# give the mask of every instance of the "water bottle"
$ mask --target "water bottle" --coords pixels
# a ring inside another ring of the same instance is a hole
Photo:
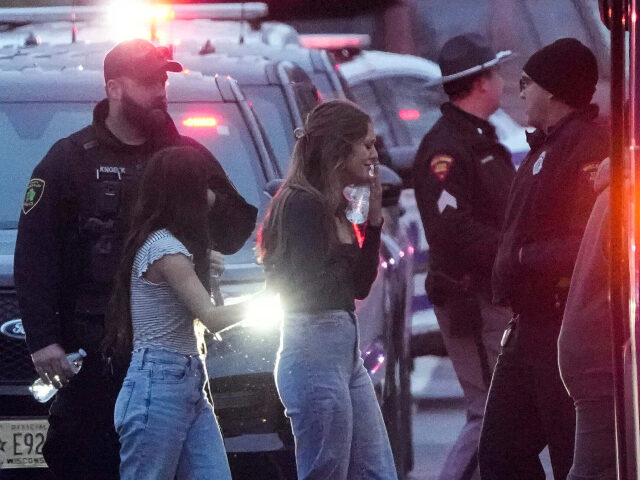
[[[364,224],[368,217],[370,192],[370,189],[369,185],[352,185],[345,190],[347,200],[349,202],[345,212],[346,214],[346,218],[352,223],[360,225],[360,224]],[[369,177],[375,177],[375,165],[371,164],[369,172]]]
[[[41,378],[37,378],[29,388],[30,392],[37,401],[41,403],[45,403],[51,399],[56,394],[58,390],[52,383],[46,384]],[[73,373],[76,374],[80,371],[84,358],[87,354],[83,349],[79,349],[78,352],[71,353],[67,355],[67,359],[71,365]]]
[[[370,189],[368,185],[359,185],[348,187],[347,195],[348,205],[346,211],[346,217],[351,223],[358,224],[364,224],[368,216],[369,205]]]

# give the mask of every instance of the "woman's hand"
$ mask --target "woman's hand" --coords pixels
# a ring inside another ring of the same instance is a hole
[[[382,222],[382,190],[379,172],[378,164],[375,164],[374,169],[374,175],[370,179],[370,195],[369,204],[368,221],[371,226],[380,226]]]
[[[355,242],[353,226],[345,217],[341,218],[337,216],[334,217],[336,228],[337,235],[340,243],[347,244],[351,244]]]

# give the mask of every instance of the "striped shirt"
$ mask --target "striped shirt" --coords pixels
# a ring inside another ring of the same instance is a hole
[[[144,347],[159,348],[187,355],[198,354],[198,344],[194,328],[194,316],[180,299],[175,291],[166,283],[153,283],[144,278],[144,274],[153,263],[166,255],[182,254],[192,260],[192,255],[183,244],[166,229],[162,229],[151,234],[136,254],[133,265],[131,279],[131,312],[133,332],[133,349]]]

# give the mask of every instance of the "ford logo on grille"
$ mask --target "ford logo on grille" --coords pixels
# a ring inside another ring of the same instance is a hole
[[[16,339],[25,340],[26,336],[22,323],[22,320],[18,318],[10,320],[0,325],[0,333],[8,337]]]

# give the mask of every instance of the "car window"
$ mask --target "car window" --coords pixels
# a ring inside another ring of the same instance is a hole
[[[267,138],[272,147],[281,171],[286,173],[289,163],[290,156],[295,142],[293,131],[295,127],[281,87],[274,85],[262,85],[258,86],[243,86],[243,91],[247,99],[252,102],[255,111],[264,129]]]
[[[239,107],[237,103],[169,103],[169,111],[180,133],[193,138],[205,146],[208,150],[212,152],[240,193],[250,204],[258,206],[260,202],[264,175],[260,173],[260,160],[250,132],[246,124]],[[193,127],[189,121],[194,118],[215,119],[214,126]]]
[[[388,93],[391,107],[394,111],[390,113],[393,119],[399,127],[399,144],[408,144],[415,145],[419,144],[425,134],[441,116],[440,106],[445,99],[440,87],[429,88],[425,87],[426,80],[422,78],[402,76],[393,76],[378,81],[379,87]]]
[[[25,188],[34,168],[56,141],[86,126],[92,119],[93,103],[0,103],[0,130],[2,134],[0,145],[0,162],[2,169],[0,180],[0,229],[17,228]],[[239,192],[249,203],[258,206],[262,197],[264,179],[259,169],[257,150],[237,104],[183,104],[169,103],[169,110],[180,132],[193,138],[205,145],[220,162]],[[230,258],[229,263],[243,263],[253,260],[252,244],[247,246]],[[200,124],[208,126],[187,126]]]
[[[16,228],[21,208],[25,188],[35,167],[56,141],[84,127],[91,121],[93,104],[39,104],[0,103],[0,130],[2,134],[2,142],[0,142],[0,160],[2,167],[2,174],[0,178],[0,228]]]
[[[374,128],[376,134],[382,137],[386,147],[395,146],[397,143],[391,132],[383,106],[374,89],[370,82],[366,81],[349,86],[356,103],[369,114],[372,120]]]

